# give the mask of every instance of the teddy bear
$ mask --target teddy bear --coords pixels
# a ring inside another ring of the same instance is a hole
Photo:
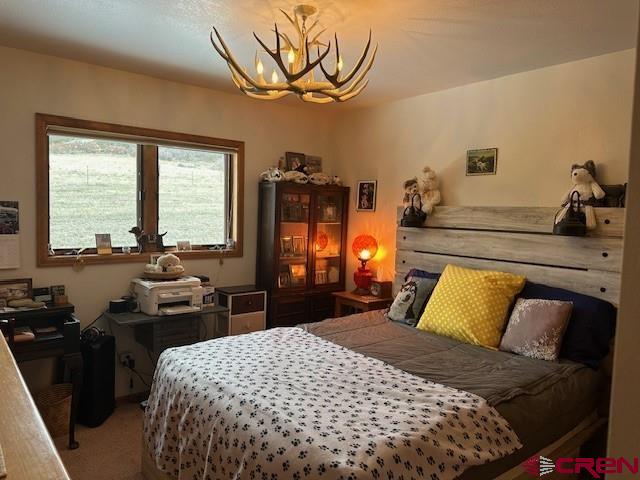
[[[558,214],[555,222],[557,223],[563,219],[571,205],[571,199],[574,192],[578,193],[580,197],[580,202],[584,207],[584,211],[586,219],[586,227],[593,230],[596,226],[596,221],[595,212],[593,206],[597,200],[601,199],[605,196],[605,192],[596,181],[596,167],[594,161],[590,160],[581,165],[574,163],[571,167],[571,178],[573,185],[563,197],[562,202],[563,209]]]
[[[266,170],[260,174],[260,180],[264,182],[270,182],[270,183],[283,181],[284,177],[284,173],[277,167],[270,167]]]
[[[308,176],[308,179],[309,183],[316,185],[327,185],[331,183],[332,178],[328,175],[324,173],[320,172],[316,172],[318,173],[313,173]]]
[[[300,184],[307,184],[310,178],[305,174],[296,170],[292,170],[285,172],[284,176],[284,180]]]
[[[147,264],[144,270],[146,273],[163,272],[173,273],[180,274],[184,273],[184,268],[181,264],[181,260],[175,255],[169,253],[161,256],[157,258],[156,264]]]
[[[413,178],[405,181],[403,185],[404,190],[403,203],[404,208],[411,206],[412,199],[415,194],[418,194],[418,181],[417,176]]]
[[[422,211],[427,214],[431,214],[435,205],[439,204],[441,200],[441,195],[439,189],[439,183],[435,172],[429,166],[424,167],[418,180],[418,192],[420,195],[422,202]]]

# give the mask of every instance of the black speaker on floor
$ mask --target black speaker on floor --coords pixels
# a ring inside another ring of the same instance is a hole
[[[84,425],[91,427],[96,427],[103,423],[112,413],[115,407],[115,337],[108,335],[103,335],[96,338],[86,339],[81,342],[81,350],[83,358],[83,381],[78,414],[78,421]]]

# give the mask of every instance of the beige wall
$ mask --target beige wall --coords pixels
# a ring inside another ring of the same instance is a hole
[[[138,274],[142,264],[97,266],[88,266],[80,273],[68,268],[36,269],[35,264],[35,181],[34,158],[34,113],[39,112],[181,132],[246,141],[245,235],[244,258],[226,260],[222,267],[217,260],[190,261],[186,263],[187,272],[210,275],[219,286],[254,282],[256,241],[257,176],[268,166],[276,163],[285,150],[313,153],[325,157],[329,157],[328,126],[329,118],[322,108],[302,109],[292,106],[259,102],[243,97],[86,64],[0,47],[0,199],[20,201],[22,267],[18,270],[0,270],[0,279],[32,277],[36,286],[65,283],[71,301],[75,304],[84,326],[104,309],[108,300],[126,293],[130,279]],[[130,332],[125,329],[117,337],[119,350],[134,350],[141,370],[151,371],[145,352],[136,347]],[[39,361],[22,366],[32,387],[38,388],[51,374]],[[128,378],[119,370],[117,381],[117,395],[128,394]],[[135,379],[137,391],[141,384]]]
[[[388,279],[393,275],[394,225],[395,208],[400,202],[402,181],[417,174],[425,164],[438,170],[445,205],[556,205],[569,185],[569,164],[594,159],[600,166],[601,182],[626,182],[635,51],[630,50],[492,80],[370,108],[345,111],[341,106],[300,108],[293,105],[263,103],[210,90],[86,64],[0,47],[0,199],[18,199],[21,204],[22,269],[0,272],[0,278],[33,277],[36,287],[64,282],[85,326],[104,309],[108,299],[125,294],[129,280],[138,273],[141,265],[88,266],[79,273],[69,268],[35,269],[34,112],[40,112],[242,140],[246,141],[245,253],[242,259],[228,259],[222,267],[214,260],[187,262],[189,272],[208,274],[220,286],[254,281],[257,192],[256,178],[259,172],[275,162],[286,149],[322,155],[327,173],[338,173],[353,190],[358,179],[379,180],[377,213],[356,213],[352,202],[349,239],[362,232],[372,232],[381,242],[380,262]],[[464,159],[467,148],[499,147],[498,175],[483,177],[464,177]],[[133,350],[142,371],[151,371],[145,352],[137,348],[128,329],[117,330],[118,350]],[[23,366],[28,382],[37,389],[52,372],[38,361]],[[128,378],[118,366],[117,395],[128,394]],[[142,388],[137,379],[134,391]]]
[[[636,81],[630,167],[629,165],[629,186],[626,218],[621,297],[615,348],[613,384],[610,418],[609,454],[616,457],[623,456],[630,459],[638,456],[640,451],[640,410],[636,402],[640,396],[638,339],[640,339],[640,295],[638,295],[638,283],[640,276],[640,206],[640,61],[636,66]],[[637,478],[637,475],[627,474],[614,477],[622,480]]]
[[[570,185],[569,169],[571,164],[593,159],[599,165],[599,180],[604,183],[626,182],[628,154],[635,54],[633,49],[509,76],[369,108],[347,112],[334,124],[335,158],[338,173],[353,187],[358,179],[378,179],[378,207],[376,213],[357,213],[351,208],[350,237],[365,232],[376,234],[387,254],[378,259],[384,268],[384,276],[390,279],[393,272],[394,218],[402,197],[402,181],[418,174],[423,166],[429,165],[439,173],[444,205],[508,206],[556,206]],[[465,154],[468,148],[498,147],[497,176],[465,177]]]

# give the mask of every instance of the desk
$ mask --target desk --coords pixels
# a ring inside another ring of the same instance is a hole
[[[133,327],[135,340],[150,351],[157,355],[167,348],[191,344],[203,340],[200,330],[201,322],[205,321],[206,316],[213,315],[216,321],[222,316],[227,316],[229,312],[228,308],[217,305],[202,311],[175,315],[153,316],[138,312],[114,313],[104,312],[102,316],[107,320],[119,326]]]
[[[0,335],[0,376],[2,384],[2,400],[3,406],[0,410],[0,440],[9,480],[31,480],[36,479],[59,480],[70,480],[48,432],[20,373],[3,335]]]
[[[9,345],[16,362],[55,357],[59,360],[58,373],[59,382],[70,382],[73,386],[69,432],[69,448],[74,449],[78,447],[75,437],[75,427],[80,393],[82,385],[83,365],[82,356],[80,352],[80,322],[74,315],[74,305],[52,306],[36,310],[24,310],[0,313],[0,320],[4,322],[3,331],[9,339]],[[58,330],[51,334],[37,336],[33,341],[17,343],[13,342],[13,328],[23,326],[38,328],[55,326]]]
[[[347,291],[332,293],[335,298],[335,308],[334,317],[336,318],[344,316],[344,307],[350,307],[363,312],[387,308],[393,301],[392,297],[384,298],[378,297],[371,295],[360,295]]]

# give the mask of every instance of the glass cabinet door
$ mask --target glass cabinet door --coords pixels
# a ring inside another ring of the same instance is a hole
[[[286,289],[305,288],[307,284],[309,231],[310,219],[310,194],[300,193],[291,193],[283,192],[281,197],[279,253],[278,264],[278,289]]]
[[[315,286],[340,283],[341,273],[341,255],[343,224],[343,194],[336,192],[329,192],[317,194],[316,207],[316,224],[314,244],[315,253],[314,268],[312,281]]]

